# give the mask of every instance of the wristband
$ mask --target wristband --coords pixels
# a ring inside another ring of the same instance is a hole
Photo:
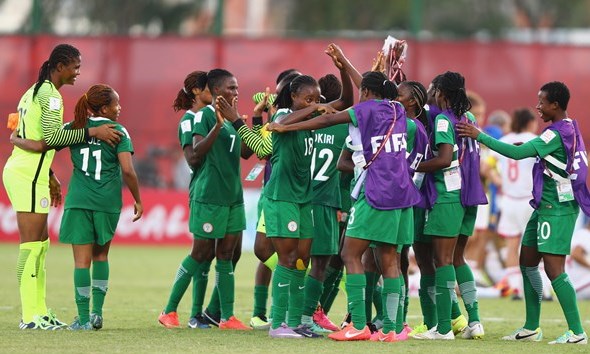
[[[233,126],[236,131],[242,126],[245,125],[244,121],[242,119],[238,119],[232,123]]]
[[[90,128],[84,128],[84,140],[85,142],[90,140],[89,129]]]

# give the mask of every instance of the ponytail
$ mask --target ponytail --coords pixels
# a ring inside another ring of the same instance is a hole
[[[99,112],[102,107],[111,104],[114,91],[110,86],[103,84],[98,84],[90,87],[88,91],[80,97],[75,107],[74,114],[74,121],[72,124],[72,128],[76,129],[85,128],[89,117],[94,116],[99,116]]]
[[[39,70],[39,74],[33,91],[33,100],[38,92],[44,81],[50,78],[51,71],[56,69],[58,64],[61,63],[64,65],[68,65],[74,61],[75,59],[80,57],[80,53],[78,49],[68,44],[60,44],[53,49],[50,55],[49,59],[44,62]]]
[[[207,86],[207,73],[202,71],[195,71],[187,75],[183,83],[183,87],[179,90],[173,104],[174,111],[185,110],[191,109],[196,98],[193,92],[193,89],[205,90]],[[208,104],[211,102],[204,102]]]

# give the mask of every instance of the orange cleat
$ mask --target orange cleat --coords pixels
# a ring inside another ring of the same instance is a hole
[[[355,328],[352,323],[350,323],[340,331],[329,334],[328,337],[333,340],[340,341],[354,341],[369,340],[371,337],[371,332],[368,326],[365,326],[361,331]]]
[[[159,323],[163,325],[164,327],[169,328],[176,328],[180,327],[180,325],[177,312],[171,312],[166,314],[163,312],[159,315],[158,319]]]
[[[245,325],[239,320],[234,316],[232,316],[227,320],[221,320],[219,324],[219,329],[224,330],[254,330],[250,327]]]

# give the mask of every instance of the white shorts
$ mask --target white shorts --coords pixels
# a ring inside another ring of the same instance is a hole
[[[529,220],[533,210],[529,203],[530,198],[513,198],[505,195],[502,199],[501,210],[497,231],[500,236],[509,238],[514,237],[520,237],[523,233]]]
[[[490,204],[487,204],[483,205],[478,205],[475,223],[475,230],[487,230],[489,226],[490,222]]]

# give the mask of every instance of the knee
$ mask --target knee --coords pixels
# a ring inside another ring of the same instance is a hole
[[[262,262],[266,261],[274,252],[271,252],[268,247],[264,247],[264,245],[256,244],[254,246],[254,253],[257,258],[258,259]]]

